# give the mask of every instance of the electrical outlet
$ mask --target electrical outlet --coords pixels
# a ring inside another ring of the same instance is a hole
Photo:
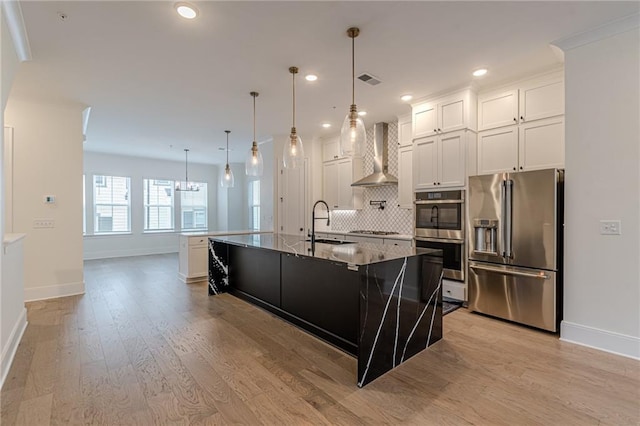
[[[53,228],[55,227],[55,223],[54,219],[51,219],[46,218],[42,219],[34,219],[33,224],[33,228],[36,229]]]
[[[621,221],[617,220],[600,220],[600,235],[621,235]]]

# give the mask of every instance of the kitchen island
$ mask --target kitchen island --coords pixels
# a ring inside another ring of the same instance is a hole
[[[340,244],[310,243],[297,236],[278,234],[252,234],[209,238],[209,295],[227,292],[265,309],[357,357],[358,365],[358,386],[363,386],[442,338],[441,276],[442,272],[442,252],[437,250],[364,243]]]

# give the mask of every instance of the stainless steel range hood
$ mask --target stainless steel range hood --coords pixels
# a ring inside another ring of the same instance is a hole
[[[374,162],[373,173],[351,184],[352,187],[373,187],[397,185],[399,179],[388,172],[388,123],[376,123],[374,126]]]

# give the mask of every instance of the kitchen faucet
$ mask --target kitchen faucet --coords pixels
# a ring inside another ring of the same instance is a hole
[[[312,251],[314,251],[315,247],[315,221],[318,219],[326,219],[324,218],[316,218],[315,215],[315,210],[317,205],[321,203],[325,205],[327,212],[327,226],[331,225],[330,224],[330,214],[329,216],[330,211],[327,203],[323,200],[319,200],[314,203],[312,211],[312,224],[311,239],[311,243]]]

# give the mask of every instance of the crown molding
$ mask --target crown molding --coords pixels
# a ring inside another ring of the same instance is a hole
[[[559,39],[550,43],[566,52],[566,51],[610,37],[614,36],[618,34],[632,30],[640,27],[640,14],[636,13],[610,22],[601,26],[596,27],[590,30]]]
[[[2,0],[1,2],[3,11],[9,31],[11,35],[18,59],[22,62],[31,60],[32,56],[26,28],[20,4],[18,0]]]

